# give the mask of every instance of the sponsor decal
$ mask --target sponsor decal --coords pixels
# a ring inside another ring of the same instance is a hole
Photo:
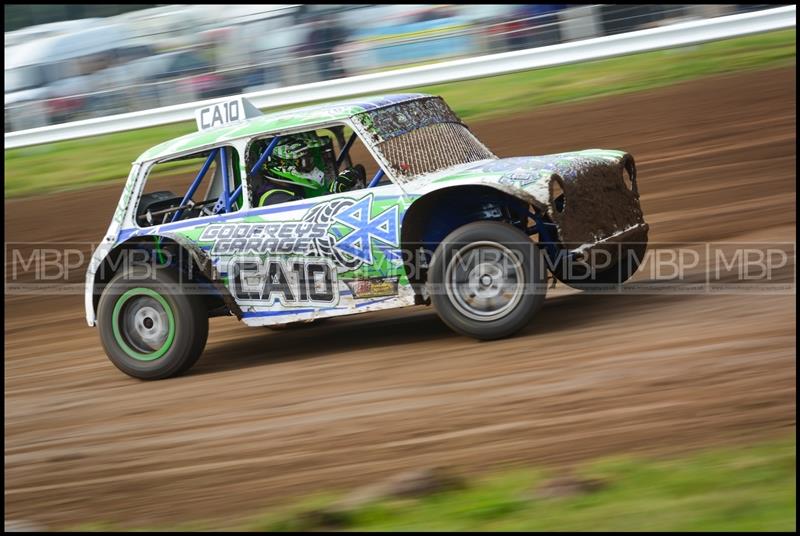
[[[135,180],[128,180],[125,186],[116,210],[112,219],[112,221],[118,224],[122,223],[124,216],[130,200]]]
[[[538,176],[529,172],[519,170],[502,176],[496,181],[501,184],[507,184],[518,187],[525,187],[539,180]]]
[[[336,304],[339,298],[336,268],[329,259],[283,258],[265,259],[261,257],[238,257],[230,259],[227,266],[230,287],[234,298],[242,305],[256,305],[267,306],[279,303],[284,306],[328,306]]]
[[[355,298],[372,298],[397,295],[398,291],[398,278],[375,278],[359,280],[351,280],[345,282]]]
[[[245,223],[224,223],[207,225],[199,237],[199,242],[212,242],[210,253],[215,256],[232,256],[244,254],[257,255],[297,255],[332,259],[337,267],[347,270],[354,270],[365,264],[370,265],[374,263],[373,246],[378,247],[388,258],[394,258],[398,244],[399,219],[398,206],[394,205],[372,217],[374,196],[370,194],[358,200],[341,198],[324,202],[312,207],[300,221]]]
[[[323,223],[318,224],[311,222],[267,222],[263,223],[214,224],[206,227],[199,238],[201,242],[213,241],[213,245],[210,252],[215,255],[228,255],[244,253],[257,254],[307,254],[311,248],[313,240],[325,237],[329,226]]]

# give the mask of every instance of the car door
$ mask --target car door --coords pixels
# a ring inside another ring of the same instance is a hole
[[[246,319],[269,318],[276,322],[287,322],[310,316],[327,316],[356,312],[374,303],[400,297],[400,277],[404,275],[399,240],[400,219],[404,204],[398,188],[390,184],[382,187],[333,194],[248,210],[246,220],[212,225],[201,239],[214,236],[214,246],[211,251],[216,263],[224,272],[232,295],[242,310]]]

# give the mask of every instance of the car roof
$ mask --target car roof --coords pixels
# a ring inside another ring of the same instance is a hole
[[[270,132],[313,126],[326,123],[345,120],[357,114],[382,108],[405,102],[433,97],[432,95],[417,93],[377,95],[297,108],[263,115],[231,125],[189,134],[160,144],[144,152],[135,162],[142,162],[162,159],[174,155],[199,150],[210,145],[215,145]]]

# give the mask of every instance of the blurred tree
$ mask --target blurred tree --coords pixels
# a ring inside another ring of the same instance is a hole
[[[32,4],[4,4],[4,12],[5,18],[4,31],[8,32],[30,26],[67,20],[73,20],[92,17],[108,17],[131,11],[155,7],[159,4]]]

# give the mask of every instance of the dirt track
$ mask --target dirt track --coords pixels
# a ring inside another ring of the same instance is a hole
[[[33,520],[54,527],[95,520],[148,524],[245,514],[308,492],[346,488],[410,467],[435,464],[474,474],[508,463],[561,464],[606,454],[674,452],[706,446],[784,436],[795,429],[795,296],[680,294],[592,296],[575,293],[550,298],[535,323],[513,339],[482,344],[451,333],[427,307],[331,320],[319,327],[279,332],[247,328],[232,319],[213,319],[205,356],[187,377],[145,384],[122,375],[105,359],[96,331],[85,326],[82,295],[50,298],[5,298],[5,495],[6,519]],[[795,241],[795,68],[711,78],[643,93],[539,110],[528,114],[472,125],[478,136],[501,156],[547,153],[593,147],[622,148],[636,156],[645,213],[655,242],[756,241]],[[97,241],[107,226],[122,185],[116,184],[88,191],[6,202],[6,241]],[[794,265],[781,275],[789,281]]]

